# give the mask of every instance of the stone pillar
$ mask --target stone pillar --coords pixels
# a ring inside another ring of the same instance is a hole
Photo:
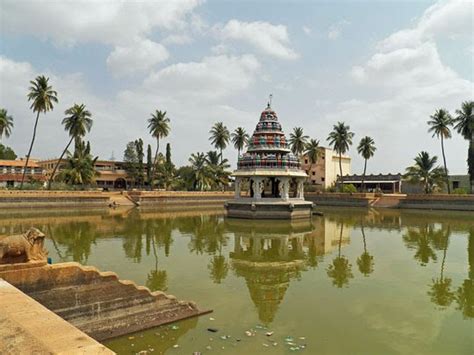
[[[297,182],[297,198],[304,200],[304,179],[298,179]]]
[[[253,186],[254,198],[257,199],[261,199],[261,197],[262,191],[264,187],[263,183],[263,178],[259,177],[254,177],[256,178],[253,178]]]
[[[279,177],[280,184],[279,186],[281,198],[285,200],[288,200],[289,198],[290,180],[288,177],[281,177],[280,179]]]
[[[236,177],[235,180],[235,198],[238,199],[240,198],[241,189],[241,185],[242,181],[240,177]]]

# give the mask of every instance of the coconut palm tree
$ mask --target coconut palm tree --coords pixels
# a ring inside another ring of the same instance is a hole
[[[358,153],[364,158],[364,168],[362,180],[362,191],[365,191],[365,180],[367,164],[368,159],[370,159],[374,154],[376,150],[374,139],[368,136],[366,136],[361,139],[357,148]]]
[[[354,133],[350,131],[350,127],[343,122],[339,122],[333,126],[333,130],[328,136],[327,140],[332,147],[335,152],[339,154],[339,166],[341,182],[340,189],[342,191],[343,184],[342,161],[342,154],[348,153],[349,148],[352,144],[352,138],[354,137]]]
[[[1,139],[4,135],[7,139],[10,135],[13,127],[13,117],[9,115],[8,114],[7,110],[1,107],[0,112],[0,137]]]
[[[232,143],[234,144],[234,148],[238,150],[238,159],[240,156],[240,151],[244,148],[248,141],[249,137],[249,136],[245,130],[245,129],[241,127],[237,127],[231,136]]]
[[[305,146],[305,150],[304,153],[308,158],[310,165],[310,171],[312,171],[314,163],[315,164],[316,164],[320,153],[319,140],[314,139],[310,139]]]
[[[462,103],[461,109],[456,110],[455,126],[454,127],[457,131],[457,132],[463,136],[463,138],[469,141],[468,160],[467,158],[468,168],[468,172],[470,176],[470,192],[474,194],[474,127],[474,101],[467,101]]]
[[[168,136],[170,129],[170,119],[166,116],[167,112],[159,110],[154,111],[156,112],[151,114],[151,118],[148,119],[148,127],[149,131],[153,138],[155,138],[157,142],[157,146],[154,159],[152,172],[151,177],[151,186],[155,174],[158,155],[159,151],[159,147],[160,139]]]
[[[221,158],[222,161],[223,157],[223,149],[225,149],[230,140],[230,135],[229,131],[225,125],[221,122],[216,122],[213,126],[209,132],[211,136],[210,137],[209,139],[214,146],[215,148],[220,150]]]
[[[90,153],[90,147],[89,143],[86,144],[78,138],[75,143],[75,150],[73,154],[67,152],[68,155],[64,169],[60,172],[59,177],[60,180],[72,185],[87,185],[92,183],[98,174],[94,167],[98,157],[93,157]]]
[[[446,161],[444,145],[444,139],[448,139],[451,138],[451,134],[450,127],[453,123],[453,119],[447,110],[443,109],[437,109],[434,114],[430,116],[431,119],[427,122],[430,127],[428,132],[433,134],[432,137],[436,137],[440,138],[444,167],[446,174],[446,181],[448,193],[449,194],[451,193],[448,175],[447,165]]]
[[[30,108],[37,113],[33,131],[33,134],[29,149],[27,154],[20,186],[20,189],[22,189],[29,160],[36,136],[37,127],[40,113],[45,113],[54,109],[54,103],[58,103],[57,93],[49,84],[49,79],[44,76],[37,76],[34,81],[30,81],[31,87],[30,85],[28,96],[27,94],[28,101],[32,101]]]
[[[365,238],[364,226],[362,222],[361,227],[361,231],[363,239],[364,251],[361,255],[357,260],[358,267],[360,272],[365,276],[369,276],[374,270],[374,263],[373,261],[374,257],[367,252],[366,237]]]
[[[344,224],[341,222],[340,234],[338,246],[338,256],[333,260],[332,264],[328,266],[327,270],[327,274],[332,280],[333,285],[341,289],[343,286],[348,284],[350,279],[354,277],[351,270],[352,266],[349,261],[346,257],[341,255],[341,251],[343,230]]]
[[[229,181],[230,172],[227,170],[231,167],[227,159],[222,159],[221,155],[216,151],[209,151],[206,155],[205,159],[208,171],[213,180],[213,185],[218,188],[220,187],[224,187]]]
[[[289,144],[292,152],[299,158],[300,154],[305,150],[306,144],[309,137],[303,134],[303,128],[299,127],[295,127],[290,135]]]
[[[48,189],[50,189],[52,181],[58,168],[59,167],[64,156],[65,155],[74,139],[82,139],[88,131],[90,132],[93,122],[92,118],[92,114],[86,108],[85,104],[74,104],[72,107],[68,108],[65,112],[66,117],[62,120],[65,130],[69,133],[70,139],[62,153],[59,158],[53,170],[48,182]]]
[[[210,176],[210,172],[206,163],[206,156],[203,152],[199,152],[195,154],[194,153],[190,155],[189,161],[191,165],[193,173],[193,186],[194,190],[198,190],[202,191],[207,188],[212,184],[212,177]]]
[[[435,167],[438,159],[437,156],[430,157],[429,153],[422,151],[418,155],[415,159],[415,164],[407,168],[404,177],[406,179],[410,182],[415,184],[419,183],[423,184],[425,194],[432,193],[436,187],[440,187],[444,184],[445,178],[445,170],[440,166]]]

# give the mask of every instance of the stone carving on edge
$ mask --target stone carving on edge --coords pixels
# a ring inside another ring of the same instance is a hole
[[[44,241],[45,235],[38,229],[32,227],[22,234],[5,236],[0,236],[0,264],[29,262],[34,261],[46,261],[48,253],[44,246]]]

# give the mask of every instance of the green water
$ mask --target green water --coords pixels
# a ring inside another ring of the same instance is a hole
[[[213,313],[201,317],[107,341],[106,345],[118,353],[129,354],[144,350],[169,354],[191,354],[196,351],[207,354],[473,354],[474,278],[474,214],[468,213],[343,209],[323,209],[324,215],[306,223],[247,221],[225,219],[222,209],[178,211],[72,211],[0,212],[0,233],[16,232],[35,225],[48,234],[47,247],[54,262],[73,260],[115,272],[123,279],[130,279],[153,290],[164,290],[180,299],[193,300],[203,309],[214,309]],[[208,332],[209,327],[219,329],[216,333]]]

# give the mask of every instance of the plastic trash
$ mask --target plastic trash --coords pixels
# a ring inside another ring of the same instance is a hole
[[[208,328],[206,329],[210,332],[215,332],[213,333],[218,332],[218,329],[214,328],[213,328]]]
[[[272,331],[268,332],[267,331],[266,336],[271,336],[275,333]]]
[[[179,326],[175,325],[171,326],[171,329],[174,330],[178,330],[179,328]]]

